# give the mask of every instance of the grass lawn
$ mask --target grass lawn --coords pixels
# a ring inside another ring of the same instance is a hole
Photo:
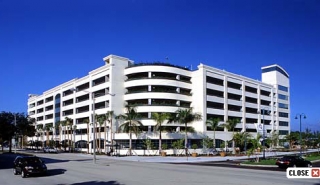
[[[276,161],[276,159],[267,159],[265,160],[260,160],[258,163],[253,161],[246,161],[241,164],[259,165],[275,165]],[[320,160],[320,155],[318,154],[314,154],[310,155],[306,157],[303,157],[307,160],[312,161],[316,160]]]
[[[318,155],[313,154],[312,155],[305,157],[305,159],[311,161],[316,160],[320,160],[320,155],[316,154]]]
[[[246,161],[241,164],[259,165],[275,165],[276,161],[276,159],[268,159],[266,160],[261,160],[258,162],[250,161]]]

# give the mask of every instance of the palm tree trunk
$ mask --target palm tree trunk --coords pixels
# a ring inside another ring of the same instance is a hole
[[[213,142],[213,148],[215,149],[216,148],[215,143],[216,145],[215,136],[215,129],[214,129]]]
[[[187,129],[187,123],[185,123],[185,145],[186,155],[188,155],[187,152],[187,141],[188,143],[187,139],[188,141],[187,132],[188,134]]]
[[[161,156],[162,146],[162,141],[161,130],[161,126],[160,124],[159,135],[159,153]]]
[[[49,131],[46,131],[46,138],[47,136],[46,141],[46,146],[49,146]]]
[[[69,137],[69,129],[67,127],[67,136],[68,144],[69,146],[68,147],[70,152],[70,150]]]
[[[110,125],[110,136],[111,146],[111,150],[113,150],[113,131],[112,127],[113,129],[112,124],[112,118],[111,116]]]
[[[89,142],[90,144],[89,137],[89,123],[87,123],[87,152],[89,155]]]
[[[235,150],[235,140],[233,139],[234,135],[234,131],[233,129],[232,142],[232,148],[233,146],[232,153],[235,154],[236,153]]]
[[[72,126],[70,126],[70,145],[69,149],[71,147],[70,153],[72,151],[73,145],[72,141],[74,140],[72,140],[73,132]]]
[[[107,128],[106,123],[105,121],[104,134],[104,152],[106,155],[107,150],[106,152],[107,137]]]
[[[23,138],[21,140],[22,150],[24,146],[22,145],[24,145],[23,140],[24,139],[23,135],[21,137]]]
[[[131,151],[132,149],[132,138],[131,125],[131,121],[129,124],[129,155],[131,156],[132,155]]]
[[[101,126],[99,123],[99,142],[98,142],[99,144],[98,149],[100,154],[101,152]]]
[[[62,130],[60,126],[59,127],[59,143],[61,143],[61,141],[62,139],[61,140],[62,135],[61,130]],[[60,147],[60,149],[61,149],[61,148]]]

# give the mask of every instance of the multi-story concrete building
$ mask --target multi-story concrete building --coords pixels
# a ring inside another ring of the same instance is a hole
[[[163,63],[146,63],[135,64],[131,59],[110,55],[104,58],[105,65],[89,72],[87,76],[77,79],[73,79],[46,91],[39,95],[30,94],[28,101],[28,116],[35,118],[37,131],[42,132],[45,125],[55,126],[59,121],[63,121],[67,117],[73,120],[72,134],[57,128],[49,131],[50,139],[61,141],[68,139],[75,141],[92,141],[93,125],[89,124],[89,135],[87,122],[92,123],[92,114],[103,114],[113,110],[115,115],[124,114],[125,105],[134,105],[141,118],[143,132],[138,135],[133,135],[133,149],[139,149],[144,139],[151,139],[157,146],[159,135],[154,130],[155,123],[151,118],[152,112],[164,112],[173,113],[180,108],[193,108],[193,111],[202,115],[202,120],[187,125],[194,128],[195,132],[188,135],[189,143],[199,143],[205,135],[213,138],[213,132],[206,124],[207,119],[211,117],[219,118],[222,124],[233,118],[240,120],[235,128],[234,132],[248,132],[254,135],[259,132],[269,136],[271,132],[276,131],[282,136],[286,135],[290,129],[290,107],[289,74],[278,65],[262,67],[262,82],[202,64],[198,64],[198,69],[194,70]],[[100,129],[102,139],[106,138],[106,144],[110,143],[111,137],[115,143],[123,147],[129,146],[129,135],[118,131],[119,126],[122,122],[113,118],[113,125],[111,129],[107,126]],[[164,122],[165,130],[162,135],[163,143],[170,145],[175,140],[183,138],[184,126],[178,123],[172,124]],[[216,146],[219,147],[222,141],[231,140],[233,133],[222,127],[216,130]],[[41,140],[38,136],[32,140]],[[96,133],[99,133],[98,125]]]

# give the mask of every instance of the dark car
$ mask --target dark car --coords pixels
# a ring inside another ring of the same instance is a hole
[[[14,175],[21,174],[22,178],[25,178],[26,176],[33,175],[46,175],[47,171],[47,167],[44,163],[39,157],[33,156],[17,156],[14,161],[13,164],[13,173]]]
[[[281,168],[294,167],[312,167],[312,163],[310,161],[306,160],[299,156],[283,156],[283,157],[279,159],[276,161],[276,165]]]

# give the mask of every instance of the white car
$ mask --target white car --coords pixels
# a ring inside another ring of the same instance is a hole
[[[58,153],[57,149],[52,147],[46,147],[43,149],[44,153]]]

